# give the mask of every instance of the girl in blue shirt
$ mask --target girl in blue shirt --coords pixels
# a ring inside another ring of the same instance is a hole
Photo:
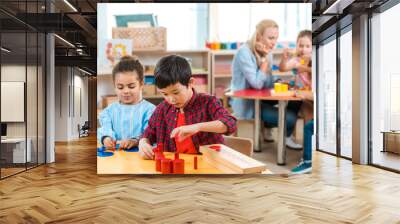
[[[127,149],[134,147],[138,145],[139,138],[143,133],[154,110],[155,106],[142,98],[142,92],[144,81],[143,65],[135,58],[130,56],[126,56],[121,59],[119,63],[115,65],[112,72],[115,91],[119,101],[110,105],[101,112],[99,116],[100,128],[98,128],[97,135],[98,141],[108,148],[114,147],[116,143],[120,143],[120,148]]]
[[[257,24],[255,32],[250,40],[240,48],[234,57],[232,65],[233,76],[231,82],[231,90],[236,91],[250,88],[255,89],[272,88],[276,78],[272,76],[272,51],[276,44],[279,34],[278,26],[276,22],[272,20],[266,19],[261,21]],[[230,102],[235,116],[239,119],[254,119],[254,101],[252,100],[233,98]],[[278,124],[278,109],[274,106],[278,103],[275,101],[262,101],[262,120],[266,123],[267,127],[276,127]],[[302,146],[294,142],[290,137],[294,129],[297,118],[297,111],[291,110],[291,106],[289,103],[287,111],[287,135],[286,142],[289,147],[294,148],[301,148]]]

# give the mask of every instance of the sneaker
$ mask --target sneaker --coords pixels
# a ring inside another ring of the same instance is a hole
[[[291,174],[299,174],[310,173],[312,170],[312,164],[311,162],[307,162],[301,161],[296,167],[291,170]]]
[[[292,138],[290,137],[286,137],[286,146],[292,149],[299,150],[303,149],[302,148],[302,145],[294,142]]]
[[[267,142],[274,142],[274,139],[272,135],[272,129],[270,128],[265,128],[264,133],[264,141]]]

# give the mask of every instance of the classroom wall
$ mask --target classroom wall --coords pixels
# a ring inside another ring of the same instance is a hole
[[[97,78],[97,104],[98,106],[101,105],[102,96],[107,95],[115,95],[115,92],[112,77],[111,75],[98,75]]]
[[[56,123],[55,132],[55,141],[67,141],[79,138],[78,134],[78,124],[83,125],[88,119],[88,78],[82,75],[80,71],[75,68],[67,67],[56,67],[55,71],[56,75],[55,80],[56,91],[55,92],[55,125]]]

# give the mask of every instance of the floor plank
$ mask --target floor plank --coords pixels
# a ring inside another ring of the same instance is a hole
[[[122,175],[97,176],[96,171],[96,163],[95,136],[66,144],[56,144],[56,163],[42,166],[0,181],[0,223],[159,223],[369,223],[400,223],[400,197],[400,175],[368,166],[354,165],[349,161],[318,152],[314,153],[312,174],[291,176],[283,175],[205,176],[173,177]]]

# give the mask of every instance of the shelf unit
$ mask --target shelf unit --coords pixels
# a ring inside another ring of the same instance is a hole
[[[224,90],[230,87],[231,77],[232,79],[232,73],[231,68],[233,59],[235,54],[236,54],[237,50],[220,50],[218,51],[211,51],[211,81],[212,85],[211,90],[211,94],[216,96],[221,99],[224,98]]]
[[[189,59],[190,59],[192,67],[192,73],[196,80],[195,83],[195,87],[198,92],[205,92],[216,96],[221,99],[224,99],[224,90],[230,87],[232,76],[231,68],[233,59],[237,51],[238,50],[224,50],[210,51],[207,49],[202,50],[170,51],[134,51],[133,54],[136,55],[145,66],[145,84],[143,92],[143,98],[150,100],[154,103],[158,103],[164,99],[156,90],[154,83],[154,67],[161,57],[172,54],[177,54]],[[274,49],[273,54],[273,64],[278,66],[284,49]],[[278,70],[273,70],[272,75],[282,76],[284,79],[293,76],[293,71],[285,72],[281,72]],[[290,49],[291,53],[294,53],[294,49]]]
[[[136,55],[145,67],[145,88],[143,98],[155,100],[162,99],[162,97],[156,90],[154,83],[154,68],[159,59],[165,56],[172,54],[176,54],[182,56],[186,58],[190,61],[192,68],[192,73],[195,79],[195,88],[198,92],[211,93],[211,87],[210,64],[210,52],[206,49],[204,50],[196,50],[174,51],[154,51],[150,52],[138,51],[133,51],[133,54]],[[151,84],[150,80],[153,78],[153,83]]]

